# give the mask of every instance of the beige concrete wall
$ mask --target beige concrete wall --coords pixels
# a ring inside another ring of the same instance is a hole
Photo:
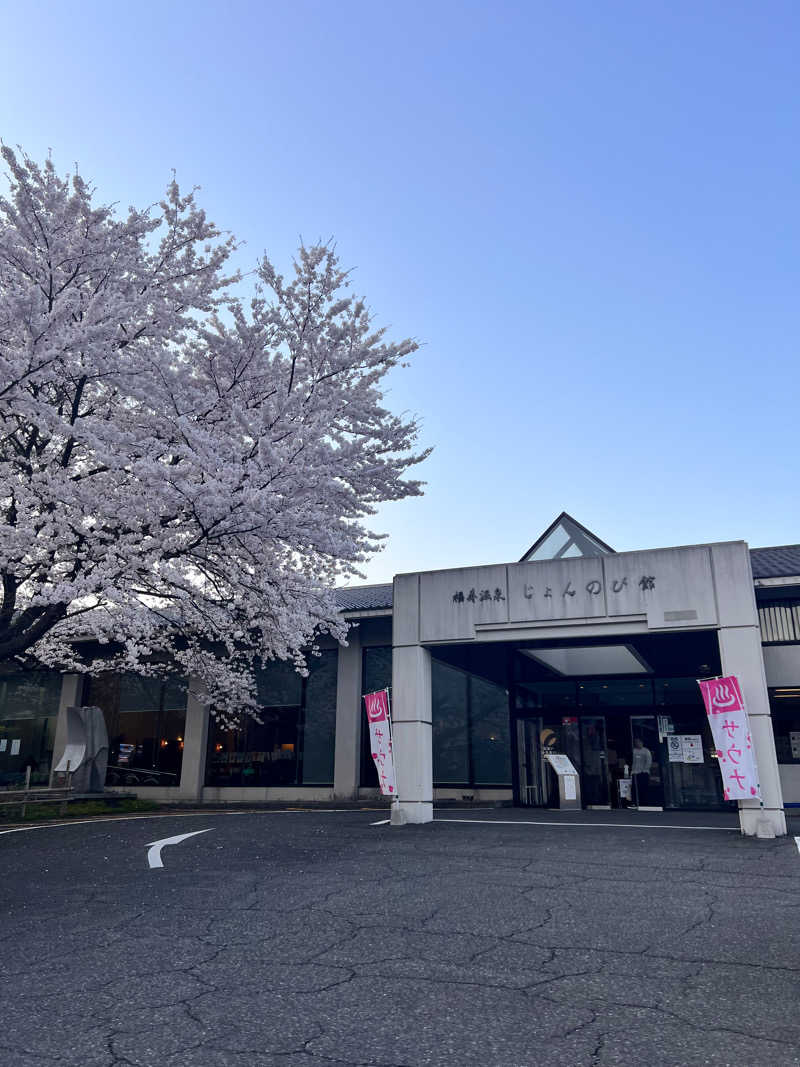
[[[462,801],[466,799],[478,803],[500,803],[513,801],[513,793],[511,788],[481,788],[435,787],[433,791],[434,804],[451,800]]]
[[[301,787],[204,787],[197,803],[218,803],[239,805],[253,803],[331,802],[333,798],[333,789],[323,787]],[[161,804],[185,804],[190,802],[188,797],[181,795],[180,789],[175,787],[146,786],[108,787],[107,792],[134,794],[139,798]]]
[[[354,627],[348,633],[348,645],[339,647],[337,681],[334,774],[334,795],[337,799],[350,800],[356,797],[359,784],[361,731],[362,719],[361,707],[362,661],[361,627]]]
[[[202,795],[202,802],[243,804],[250,803],[266,803],[270,802],[287,803],[304,801],[309,802],[333,802],[333,790],[329,787],[295,787],[204,787]]]

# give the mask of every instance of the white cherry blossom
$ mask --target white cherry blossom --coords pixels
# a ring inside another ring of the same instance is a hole
[[[209,222],[192,193],[183,196],[174,180],[159,205],[120,216],[111,206],[95,206],[93,188],[79,175],[62,178],[53,166],[3,148],[9,191],[0,202],[0,658],[80,670],[123,668],[148,673],[174,669],[197,680],[198,694],[227,723],[255,707],[251,668],[272,658],[292,658],[302,670],[305,652],[320,634],[346,635],[331,592],[337,579],[353,577],[381,542],[363,523],[378,503],[420,493],[420,483],[404,475],[428,453],[414,452],[417,422],[386,410],[381,393],[383,377],[418,347],[411,339],[392,344],[374,325],[364,302],[352,296],[332,245],[300,248],[290,280],[280,276],[266,258],[258,266],[250,305],[232,294],[238,276],[223,273],[236,242]]]

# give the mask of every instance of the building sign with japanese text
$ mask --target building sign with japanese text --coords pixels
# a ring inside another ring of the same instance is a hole
[[[474,639],[477,627],[574,620],[621,619],[626,616],[646,617],[649,629],[713,626],[718,622],[709,548],[705,546],[543,561],[528,562],[420,573],[419,580],[420,640]]]
[[[722,780],[724,798],[728,800],[761,799],[760,786],[748,718],[740,685],[736,676],[731,675],[698,681],[703,697],[717,753]]]
[[[388,690],[381,690],[364,696],[370,739],[370,750],[377,770],[381,795],[396,796],[396,783],[393,757]]]

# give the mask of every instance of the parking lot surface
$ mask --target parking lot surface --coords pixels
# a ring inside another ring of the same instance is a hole
[[[377,826],[381,812],[295,812],[242,814],[211,812],[54,826],[0,834],[2,911],[0,967],[0,1065],[12,1067],[428,1067],[603,1067],[607,1065],[800,1065],[800,854],[792,836],[771,842],[742,838],[727,820],[673,819],[668,814],[615,820],[607,813],[529,818],[520,812],[437,813],[442,820],[420,827]]]

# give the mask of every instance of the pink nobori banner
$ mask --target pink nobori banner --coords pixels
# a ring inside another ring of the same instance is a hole
[[[393,757],[388,689],[364,695],[370,735],[370,750],[377,769],[381,794],[388,796],[396,796],[396,784]]]
[[[743,697],[737,677],[731,675],[698,681],[703,697],[716,749],[722,779],[724,798],[728,800],[762,799],[749,722]]]

